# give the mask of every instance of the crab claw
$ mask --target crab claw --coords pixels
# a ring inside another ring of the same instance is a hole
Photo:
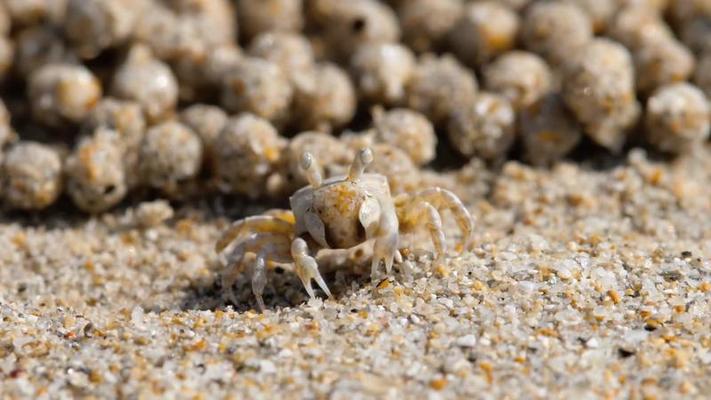
[[[378,237],[374,243],[373,256],[371,267],[371,279],[376,280],[379,266],[382,262],[385,266],[386,273],[390,274],[395,259],[401,260],[402,258],[399,253],[398,248],[398,234],[393,234],[384,236]]]
[[[300,238],[295,238],[291,246],[291,251],[295,264],[295,270],[310,298],[315,298],[315,294],[312,286],[311,279],[315,280],[319,287],[325,292],[328,297],[333,297],[318,269],[318,265],[315,259],[308,254],[308,247],[305,241]]]

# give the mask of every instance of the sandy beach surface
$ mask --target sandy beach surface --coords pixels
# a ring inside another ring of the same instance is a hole
[[[473,250],[447,260],[447,265],[433,266],[426,252],[413,252],[414,270],[408,275],[399,269],[373,283],[367,273],[343,269],[325,275],[334,297],[309,301],[297,277],[288,273],[272,275],[265,294],[267,312],[258,313],[245,276],[234,287],[239,304],[233,304],[223,295],[214,243],[231,218],[260,211],[204,202],[175,206],[175,216],[160,227],[138,228],[131,207],[93,218],[51,211],[36,215],[3,215],[0,227],[0,398],[341,398],[704,398],[711,390],[711,148],[692,156],[673,161],[654,161],[637,149],[619,161],[596,166],[563,162],[548,171],[509,161],[497,174],[474,174],[471,186],[462,186],[461,194],[477,222]],[[467,194],[475,183],[486,190]]]

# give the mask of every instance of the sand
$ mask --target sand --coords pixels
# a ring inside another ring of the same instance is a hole
[[[412,252],[414,268],[410,275],[399,270],[372,283],[368,275],[345,269],[325,275],[335,297],[309,301],[296,276],[274,273],[266,291],[267,311],[258,313],[246,276],[234,288],[240,304],[227,302],[219,283],[220,266],[212,245],[231,218],[260,211],[207,200],[176,207],[174,217],[158,227],[138,227],[133,209],[123,208],[93,219],[76,214],[3,215],[0,231],[0,398],[128,397],[137,398],[635,398],[706,397],[711,388],[711,149],[706,147],[693,156],[673,161],[653,161],[636,149],[625,158],[597,165],[562,163],[547,171],[511,161],[495,174],[474,173],[460,191],[477,222],[473,251],[448,259],[446,265],[433,266],[427,252]],[[484,187],[485,196],[469,188]]]

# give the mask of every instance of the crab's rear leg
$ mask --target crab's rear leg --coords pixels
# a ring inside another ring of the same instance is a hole
[[[266,261],[270,260],[282,263],[290,263],[292,260],[289,250],[289,237],[276,234],[261,234],[258,233],[250,235],[250,237],[236,244],[225,256],[225,267],[222,274],[222,287],[229,300],[237,304],[232,287],[236,280],[244,271],[244,259],[247,254],[256,254],[256,258],[253,263],[251,272],[252,276],[252,290],[261,309],[264,310],[262,296],[263,290],[266,283]]]
[[[295,222],[295,217],[292,210],[284,209],[269,209],[262,214],[266,216],[271,216],[289,223],[293,225]]]
[[[413,195],[404,194],[397,197],[395,200],[399,213],[413,207],[413,205],[423,201],[430,204],[440,212],[445,209],[450,209],[461,232],[462,237],[456,248],[458,252],[462,251],[470,244],[473,231],[473,220],[469,212],[458,197],[451,191],[437,187],[423,190]]]
[[[219,254],[232,243],[236,240],[245,235],[255,233],[266,233],[277,234],[287,236],[292,235],[294,230],[294,217],[290,210],[271,210],[267,212],[272,215],[265,215],[251,216],[234,222],[223,234],[216,244],[215,251]]]
[[[311,279],[315,280],[319,287],[325,292],[328,297],[333,297],[318,269],[318,265],[315,259],[308,254],[308,246],[305,240],[301,238],[295,238],[291,244],[291,255],[294,261],[295,267],[295,272],[302,282],[310,298],[315,298],[315,294],[312,286]]]
[[[411,202],[404,206],[400,213],[401,217],[401,222],[410,226],[415,226],[420,225],[423,221],[428,230],[434,246],[437,257],[440,257],[446,253],[446,246],[444,233],[440,214],[434,206],[428,202],[424,201],[418,201],[416,202]]]
[[[275,255],[268,247],[264,247],[257,255],[252,266],[251,287],[259,308],[262,313],[266,309],[263,297],[263,293],[267,283],[267,271],[266,260]]]

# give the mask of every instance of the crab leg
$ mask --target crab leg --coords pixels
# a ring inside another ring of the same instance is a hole
[[[445,236],[443,230],[441,216],[435,207],[427,201],[420,201],[415,203],[409,203],[405,208],[403,215],[404,219],[403,222],[412,225],[417,225],[420,221],[425,220],[425,224],[431,236],[435,249],[435,254],[439,257],[445,254],[446,250]]]
[[[247,239],[239,243],[226,255],[225,267],[222,274],[222,288],[225,290],[230,301],[237,304],[237,301],[232,290],[232,287],[237,278],[243,271],[241,267],[244,257],[246,253],[257,253],[262,264],[265,264],[265,259],[276,260],[280,262],[292,262],[289,252],[289,238],[282,235],[272,234],[261,234],[257,233],[252,235]],[[255,272],[254,268],[260,261],[256,260],[252,270],[253,290],[254,286]]]
[[[312,285],[311,280],[314,279],[321,289],[326,293],[328,297],[333,297],[328,287],[322,277],[318,269],[318,265],[315,259],[308,254],[308,247],[305,241],[301,238],[295,238],[291,244],[291,254],[295,264],[295,271],[302,282],[310,298],[315,298],[315,294]]]
[[[280,216],[269,215],[262,215],[249,217],[236,221],[222,236],[216,244],[215,249],[217,253],[220,253],[233,242],[242,235],[247,232],[268,233],[279,234],[287,237],[293,233],[294,227],[293,223],[284,219],[291,212],[285,211]],[[271,212],[275,213],[278,211],[274,210]]]
[[[266,308],[263,299],[263,292],[267,282],[266,267],[264,258],[264,254],[260,253],[255,260],[253,266],[251,283],[252,287],[252,291],[257,301],[259,309],[263,312]]]
[[[291,210],[281,209],[270,209],[263,213],[263,215],[272,216],[276,218],[290,223],[291,224],[295,224],[295,216]]]
[[[458,226],[462,233],[462,238],[459,244],[457,244],[457,251],[461,252],[470,242],[473,229],[473,221],[469,212],[456,195],[448,190],[437,187],[421,191],[413,195],[400,195],[395,200],[399,211],[414,202],[424,201],[434,206],[437,210],[448,209],[453,213]]]
[[[269,258],[276,258],[281,262],[291,262],[291,258],[289,254],[289,237],[280,234],[264,233],[253,233],[243,240],[237,243],[226,255],[226,264],[233,265],[241,262],[247,252],[257,253],[265,249],[270,250],[269,254],[276,257]]]

